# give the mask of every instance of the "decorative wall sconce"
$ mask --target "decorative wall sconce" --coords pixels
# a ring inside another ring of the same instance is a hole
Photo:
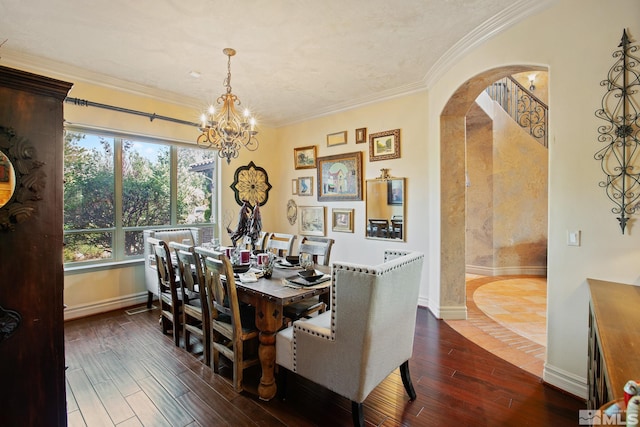
[[[529,85],[529,89],[532,93],[535,89],[535,79],[536,75],[534,74],[532,74],[527,77],[529,77],[530,87]]]
[[[599,161],[606,178],[599,183],[614,204],[612,211],[617,216],[623,235],[630,215],[634,214],[639,205],[640,189],[640,113],[638,109],[640,103],[640,58],[637,54],[639,47],[631,44],[625,29],[619,47],[612,55],[617,60],[610,69],[607,78],[600,83],[608,90],[602,99],[602,108],[596,110],[595,115],[606,122],[598,128],[598,141],[606,145],[594,154],[594,158]]]

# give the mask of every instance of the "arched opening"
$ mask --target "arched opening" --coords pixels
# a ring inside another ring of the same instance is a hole
[[[526,65],[514,65],[492,69],[475,76],[464,83],[453,94],[445,106],[440,118],[441,192],[441,244],[440,275],[440,312],[443,318],[465,318],[467,309],[465,276],[467,264],[466,253],[466,203],[465,199],[467,180],[467,159],[466,147],[467,137],[467,114],[476,101],[478,95],[494,82],[504,77],[524,72],[535,71],[548,71],[545,67]]]

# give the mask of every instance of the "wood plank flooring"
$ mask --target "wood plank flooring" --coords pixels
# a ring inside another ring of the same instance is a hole
[[[350,401],[293,374],[288,375],[287,399],[263,402],[252,392],[234,393],[226,369],[217,374],[200,362],[199,357],[173,345],[172,337],[161,334],[157,309],[130,315],[123,310],[66,322],[65,333],[67,365],[67,406],[69,426],[351,426]],[[500,359],[463,337],[442,321],[436,319],[424,308],[418,311],[413,357],[410,361],[411,375],[418,397],[414,402],[409,402],[397,370],[372,392],[365,402],[365,419],[368,426],[574,426],[578,424],[578,410],[587,408],[584,402],[541,383],[539,378]],[[245,374],[250,390],[257,387],[258,369]]]

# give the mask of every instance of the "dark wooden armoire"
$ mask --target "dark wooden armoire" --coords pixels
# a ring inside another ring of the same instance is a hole
[[[15,178],[15,190],[11,199],[0,207],[0,426],[66,426],[65,369],[63,302],[63,263],[62,259],[63,225],[63,101],[71,87],[69,83],[5,67],[0,67],[0,153],[5,164],[12,164],[11,180]],[[5,182],[10,178],[5,167],[0,180]]]

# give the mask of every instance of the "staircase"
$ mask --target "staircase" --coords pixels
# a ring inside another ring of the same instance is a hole
[[[505,111],[523,128],[527,130],[532,137],[545,147],[548,147],[548,106],[509,75],[487,87],[486,92],[493,100],[500,104]]]

